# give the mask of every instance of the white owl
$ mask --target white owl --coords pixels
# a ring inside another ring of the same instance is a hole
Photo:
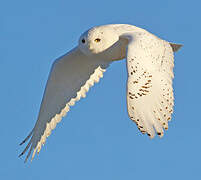
[[[78,46],[66,54],[55,61],[52,67],[46,87],[37,121],[32,131],[21,144],[25,143],[29,139],[30,139],[28,144],[20,156],[24,154],[29,149],[25,163],[33,150],[32,158],[33,160],[35,153],[40,151],[42,146],[51,132],[66,114],[73,105],[82,98],[86,96],[87,91],[96,83],[103,77],[103,73],[106,69],[113,61],[117,61],[126,58],[128,75],[127,86],[127,104],[128,114],[131,120],[135,122],[142,133],[146,134],[152,138],[155,136],[155,131],[161,138],[168,127],[168,123],[171,119],[171,115],[173,111],[174,98],[172,85],[174,60],[173,52],[176,52],[182,45],[170,43],[157,37],[145,30],[132,25],[120,24],[112,24],[92,28],[82,34],[79,40]]]

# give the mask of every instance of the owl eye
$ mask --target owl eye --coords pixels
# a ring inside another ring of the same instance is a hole
[[[102,41],[101,40],[100,38],[97,38],[93,41],[98,42]]]
[[[82,39],[82,43],[84,44],[85,43],[85,39]]]

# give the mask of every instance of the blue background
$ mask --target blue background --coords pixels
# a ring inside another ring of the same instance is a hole
[[[201,25],[200,21],[201,15],[200,11],[201,3],[195,0],[187,1],[174,0],[134,1],[101,0],[97,1],[36,0],[32,1],[22,0],[15,0],[0,1],[0,80],[1,84],[0,93],[1,124],[0,129],[0,179],[63,179],[76,180],[84,179],[88,180],[155,179],[195,179],[201,179],[201,121],[200,117],[201,89],[200,71],[201,61],[200,55],[201,47]],[[168,41],[185,44],[183,48],[175,56],[175,77],[174,81],[175,105],[173,119],[169,124],[169,129],[161,140],[157,137],[151,140],[146,136],[141,135],[136,126],[128,117],[126,107],[126,81],[127,77],[125,61],[113,63],[104,75],[103,79],[91,89],[86,98],[76,104],[53,132],[42,149],[39,156],[36,156],[33,162],[23,163],[24,159],[17,156],[24,149],[18,145],[30,131],[35,123],[49,71],[54,59],[62,55],[77,45],[80,34],[91,27],[111,23],[127,23],[141,27]]]

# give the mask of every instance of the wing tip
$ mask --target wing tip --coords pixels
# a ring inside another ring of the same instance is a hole
[[[33,133],[34,128],[33,130],[32,128],[32,130],[24,140],[19,144],[20,146],[24,144],[31,136]]]
[[[151,140],[152,139],[155,137],[155,134],[153,134],[147,133],[147,134]]]
[[[24,139],[19,145],[19,146],[23,145],[26,141]]]
[[[20,158],[24,153],[23,152],[19,154],[18,157]]]
[[[161,139],[164,135],[164,133],[162,132],[157,132],[157,134]]]
[[[181,44],[169,43],[172,48],[173,52],[177,52],[183,45]]]

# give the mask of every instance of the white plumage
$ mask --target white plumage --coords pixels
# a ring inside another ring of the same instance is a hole
[[[173,70],[174,62],[173,53],[179,49],[181,45],[167,42],[142,29],[135,26],[122,24],[107,25],[95,27],[87,31],[80,37],[78,46],[65,55],[55,61],[52,67],[46,87],[39,114],[38,119],[33,129],[27,137],[21,144],[29,140],[28,144],[20,156],[29,151],[25,160],[26,162],[33,150],[32,158],[40,151],[42,146],[51,132],[66,114],[73,105],[82,98],[84,98],[90,87],[99,81],[109,64],[115,61],[126,58],[127,62],[128,79],[127,84],[127,105],[129,117],[136,123],[139,129],[144,134],[148,134],[152,139],[155,135],[155,131],[161,138],[168,127],[168,122],[171,118],[173,110],[174,99],[172,86]]]

